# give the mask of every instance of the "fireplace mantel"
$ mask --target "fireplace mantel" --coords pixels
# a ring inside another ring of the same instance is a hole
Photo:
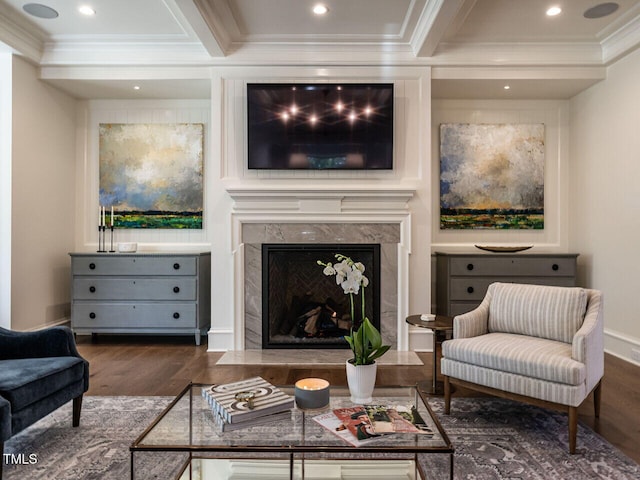
[[[243,211],[259,211],[325,213],[392,212],[406,212],[408,208],[408,203],[415,194],[416,189],[402,186],[384,186],[366,187],[350,184],[336,184],[301,188],[297,186],[267,186],[261,185],[251,186],[247,185],[227,187],[227,191],[234,202],[234,210],[238,212]]]
[[[235,350],[245,350],[245,329],[254,323],[250,313],[245,308],[245,301],[253,302],[254,295],[244,293],[258,289],[253,284],[260,276],[255,274],[245,279],[245,265],[255,262],[253,251],[262,240],[248,239],[243,235],[244,226],[264,232],[265,241],[275,233],[277,241],[270,240],[265,243],[278,243],[291,234],[295,224],[300,224],[300,231],[306,235],[326,231],[321,225],[331,224],[333,230],[337,224],[348,225],[348,231],[356,235],[359,231],[369,236],[383,230],[382,226],[394,226],[397,236],[395,241],[385,247],[392,249],[387,253],[394,258],[394,292],[389,297],[394,303],[392,322],[397,333],[397,350],[408,351],[409,339],[405,319],[408,313],[409,256],[411,252],[411,216],[410,201],[416,193],[416,188],[386,184],[374,185],[370,182],[365,186],[337,181],[330,185],[325,182],[300,188],[300,184],[287,186],[250,183],[226,186],[226,190],[233,201],[231,216],[231,252],[233,259],[234,308],[232,328],[211,329],[209,336],[209,345],[212,350],[227,350],[232,345]],[[311,239],[307,237],[295,240],[303,243]]]

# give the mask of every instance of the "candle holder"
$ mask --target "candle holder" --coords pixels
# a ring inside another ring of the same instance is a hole
[[[109,252],[112,253],[116,252],[115,251],[114,246],[114,227],[112,224],[110,227],[110,248]]]
[[[98,248],[97,252],[100,253],[105,253],[106,251],[106,243],[105,239],[106,227],[102,225],[101,225],[99,226],[98,227],[99,234],[98,243]]]

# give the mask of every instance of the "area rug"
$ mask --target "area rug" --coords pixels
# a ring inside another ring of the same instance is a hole
[[[454,472],[456,479],[482,480],[507,479],[558,479],[569,480],[602,479],[630,480],[640,478],[640,467],[587,427],[579,425],[577,454],[567,454],[567,432],[566,415],[505,400],[485,398],[453,398],[451,415],[442,415],[442,399],[436,398],[430,402],[455,447]],[[84,401],[80,428],[71,428],[71,405],[64,406],[6,442],[5,453],[13,456],[14,465],[5,464],[4,479],[9,480],[88,480],[129,478],[130,468],[129,445],[170,401],[169,397],[88,397]],[[166,454],[154,458],[148,455],[145,478],[170,479],[176,475],[179,462],[168,461]],[[428,478],[448,478],[447,462],[432,462],[431,455],[423,455],[421,468],[428,473]]]

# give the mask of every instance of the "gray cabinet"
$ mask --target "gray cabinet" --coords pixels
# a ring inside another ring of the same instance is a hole
[[[482,301],[489,285],[494,282],[522,283],[561,286],[576,286],[577,254],[505,254],[501,253],[451,254],[436,252],[436,313],[443,315],[454,316],[472,310]]]
[[[193,334],[198,346],[202,335],[208,330],[210,323],[210,252],[203,253],[167,254],[120,253],[114,254],[101,254],[71,253],[72,273],[71,326],[75,333],[106,333]]]

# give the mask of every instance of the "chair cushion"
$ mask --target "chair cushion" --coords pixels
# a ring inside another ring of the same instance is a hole
[[[0,397],[0,442],[4,442],[11,437],[11,410],[10,403],[4,398]]]
[[[533,378],[570,385],[579,385],[586,381],[586,366],[571,358],[571,345],[561,342],[545,339],[505,333],[491,333],[476,337],[448,340],[443,343],[443,357],[465,363]]]
[[[16,412],[78,381],[83,381],[84,369],[84,363],[82,359],[77,357],[50,357],[46,358],[39,358],[0,360],[0,395],[8,400],[11,404],[12,411]]]
[[[581,288],[577,288],[516,284],[496,283],[491,286],[491,298],[489,308],[488,332],[499,332],[521,334],[569,343],[582,324],[585,316],[587,303],[587,292]]]

